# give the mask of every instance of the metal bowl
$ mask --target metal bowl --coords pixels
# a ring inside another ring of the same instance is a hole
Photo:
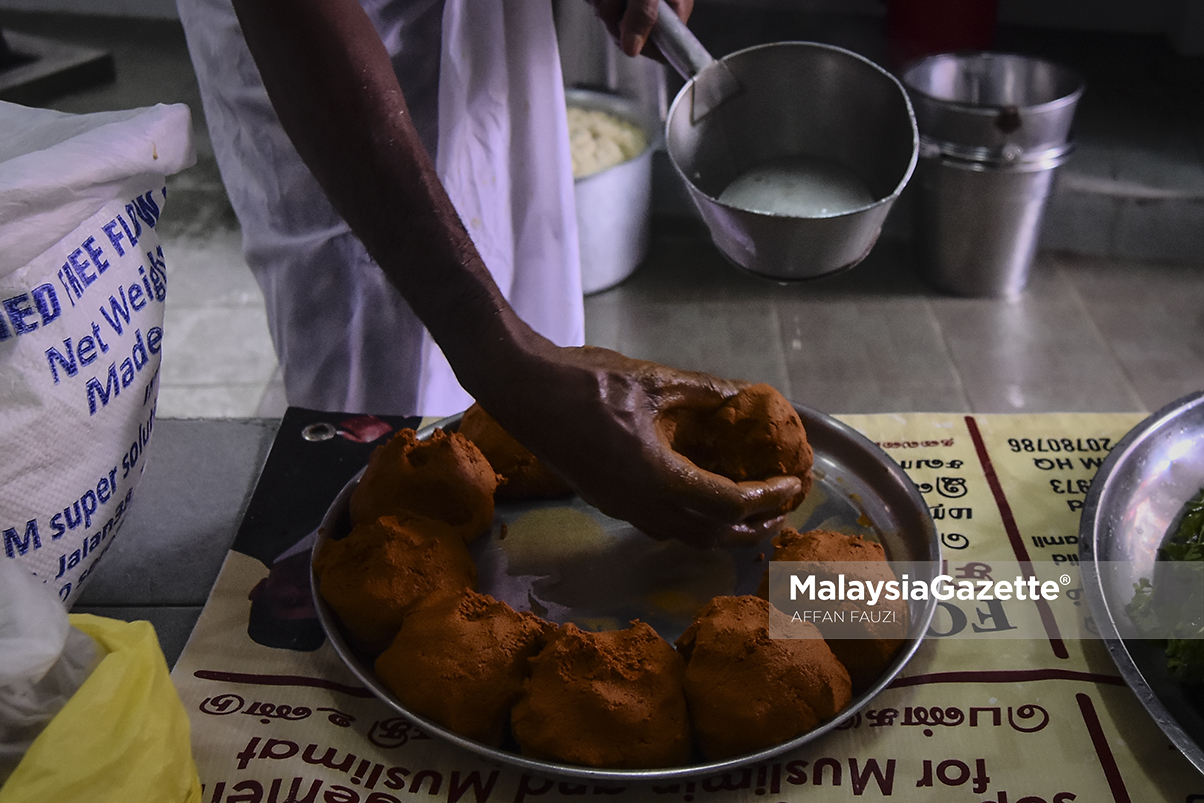
[[[516,610],[535,610],[553,622],[614,620],[618,628],[637,617],[655,627],[671,643],[689,623],[692,612],[682,615],[645,601],[656,597],[657,584],[669,583],[677,594],[691,571],[703,572],[717,560],[731,562],[730,589],[713,593],[755,594],[773,547],[767,542],[733,550],[697,550],[672,542],[655,542],[624,522],[606,517],[574,497],[568,500],[498,506],[493,531],[469,546],[479,570],[479,590],[509,603]],[[804,505],[788,521],[799,530],[822,526],[862,535],[882,543],[889,559],[919,566],[930,575],[916,578],[931,582],[941,567],[939,537],[924,499],[898,464],[859,432],[823,414],[796,404],[815,455],[815,484]],[[586,767],[524,757],[515,750],[496,748],[471,741],[429,720],[413,714],[374,676],[371,659],[357,653],[344,639],[338,619],[318,592],[316,576],[311,572],[312,591],[321,624],[339,656],[355,676],[383,702],[430,733],[484,757],[541,774],[600,780],[654,780],[719,773],[736,766],[765,760],[822,737],[850,719],[893,680],[916,651],[936,609],[935,599],[911,602],[908,639],[878,681],[856,697],[838,716],[797,737],[767,750],[720,761],[699,761],[684,766],[635,770]],[[589,516],[606,544],[603,553],[564,555],[541,573],[523,574],[507,564],[506,545],[514,542],[516,520],[546,507],[570,507],[573,515]],[[362,471],[351,480],[334,501],[320,527],[314,550],[315,555],[327,538],[340,538],[349,531],[348,502]],[[427,438],[435,428],[455,429],[458,415],[422,429],[417,436]],[[505,541],[498,536],[501,524],[509,527]]]
[[[1091,484],[1080,523],[1079,550],[1083,582],[1094,624],[1123,677],[1161,729],[1200,772],[1204,770],[1204,704],[1169,677],[1165,653],[1156,643],[1129,636],[1136,631],[1125,612],[1139,578],[1154,578],[1158,551],[1185,503],[1204,486],[1204,390],[1185,397],[1157,411],[1128,433],[1112,450]]]

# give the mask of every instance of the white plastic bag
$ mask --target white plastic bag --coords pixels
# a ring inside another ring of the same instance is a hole
[[[188,715],[174,687],[157,636],[148,621],[127,622],[84,614],[68,614],[54,590],[12,560],[0,561],[0,803],[98,803],[134,801],[201,803],[201,787],[192,755]]]
[[[167,283],[163,253],[155,230],[166,200],[165,177],[193,164],[191,125],[188,107],[177,105],[89,115],[71,115],[0,102],[0,448],[5,456],[0,462],[0,560],[14,560],[53,589],[67,608],[126,517],[145,463],[141,459],[153,427]]]
[[[0,787],[7,780],[35,739],[87,678],[99,659],[97,646],[91,638],[69,624],[68,615],[52,590],[11,560],[0,563]]]

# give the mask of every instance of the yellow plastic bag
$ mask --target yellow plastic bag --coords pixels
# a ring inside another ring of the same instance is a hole
[[[127,622],[82,614],[71,614],[70,623],[93,638],[106,654],[85,682],[38,736],[0,791],[0,803],[39,802],[127,803],[134,801],[200,803],[201,788],[191,750],[188,716],[173,685],[153,627],[147,622]]]

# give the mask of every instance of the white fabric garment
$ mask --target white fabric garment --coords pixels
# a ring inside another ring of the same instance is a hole
[[[288,403],[309,408],[384,414],[449,415],[472,403],[429,335],[332,208],[278,124],[228,0],[178,0],[218,165],[242,227],[244,253],[264,293],[272,336],[284,373]],[[417,127],[456,208],[498,284],[519,315],[537,331],[560,345],[579,345],[585,339],[573,189],[562,85],[550,4],[528,0],[361,0],[390,54]]]
[[[573,180],[564,94],[550,3],[525,0],[447,0],[444,12],[439,88],[438,174],[493,277],[519,315],[537,331],[561,345],[580,345],[585,340]],[[424,347],[424,373],[420,391],[422,408],[442,414],[465,409],[472,401],[456,384],[449,367],[428,335]]]

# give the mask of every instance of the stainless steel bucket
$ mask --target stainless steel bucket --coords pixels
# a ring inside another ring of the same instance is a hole
[[[931,285],[951,294],[972,297],[1013,298],[1019,296],[1027,285],[1039,238],[1044,211],[1052,186],[1055,168],[1067,158],[1068,148],[1049,149],[1042,158],[992,165],[935,154],[925,155],[923,148],[916,176],[916,241],[920,272]]]
[[[1046,60],[1014,54],[983,52],[937,54],[920,60],[904,69],[901,78],[912,100],[922,140],[930,141],[959,157],[984,161],[1012,162],[1025,153],[1037,153],[1067,143],[1076,106],[1085,86],[1079,76],[1069,69]]]
[[[715,61],[662,0],[654,41],[687,82],[671,105],[666,124],[666,148],[718,248],[733,264],[749,272],[780,281],[811,279],[853,266],[869,254],[890,208],[914,171],[917,157],[918,135],[914,114],[905,90],[895,78],[873,62],[839,47],[803,42],[786,42],[747,48]],[[806,165],[806,178],[779,195],[786,203],[764,206],[730,200],[725,193],[760,169],[773,176],[786,163]],[[857,184],[857,193],[842,197],[847,185]]]
[[[566,89],[566,104],[582,109],[602,111],[636,125],[644,134],[646,145],[634,158],[595,173],[575,179],[574,184],[580,251],[582,290],[587,295],[607,290],[628,278],[645,258],[650,240],[652,152],[660,137],[659,121],[654,121],[634,102],[611,94],[582,89]]]
[[[1073,71],[1044,60],[1011,54],[987,53],[959,53],[930,56],[905,69],[901,77],[912,98],[920,131],[920,163],[917,171],[916,238],[920,272],[930,284],[949,293],[966,296],[1011,298],[1020,295],[1027,284],[1056,170],[1071,155],[1070,127],[1084,83]]]

